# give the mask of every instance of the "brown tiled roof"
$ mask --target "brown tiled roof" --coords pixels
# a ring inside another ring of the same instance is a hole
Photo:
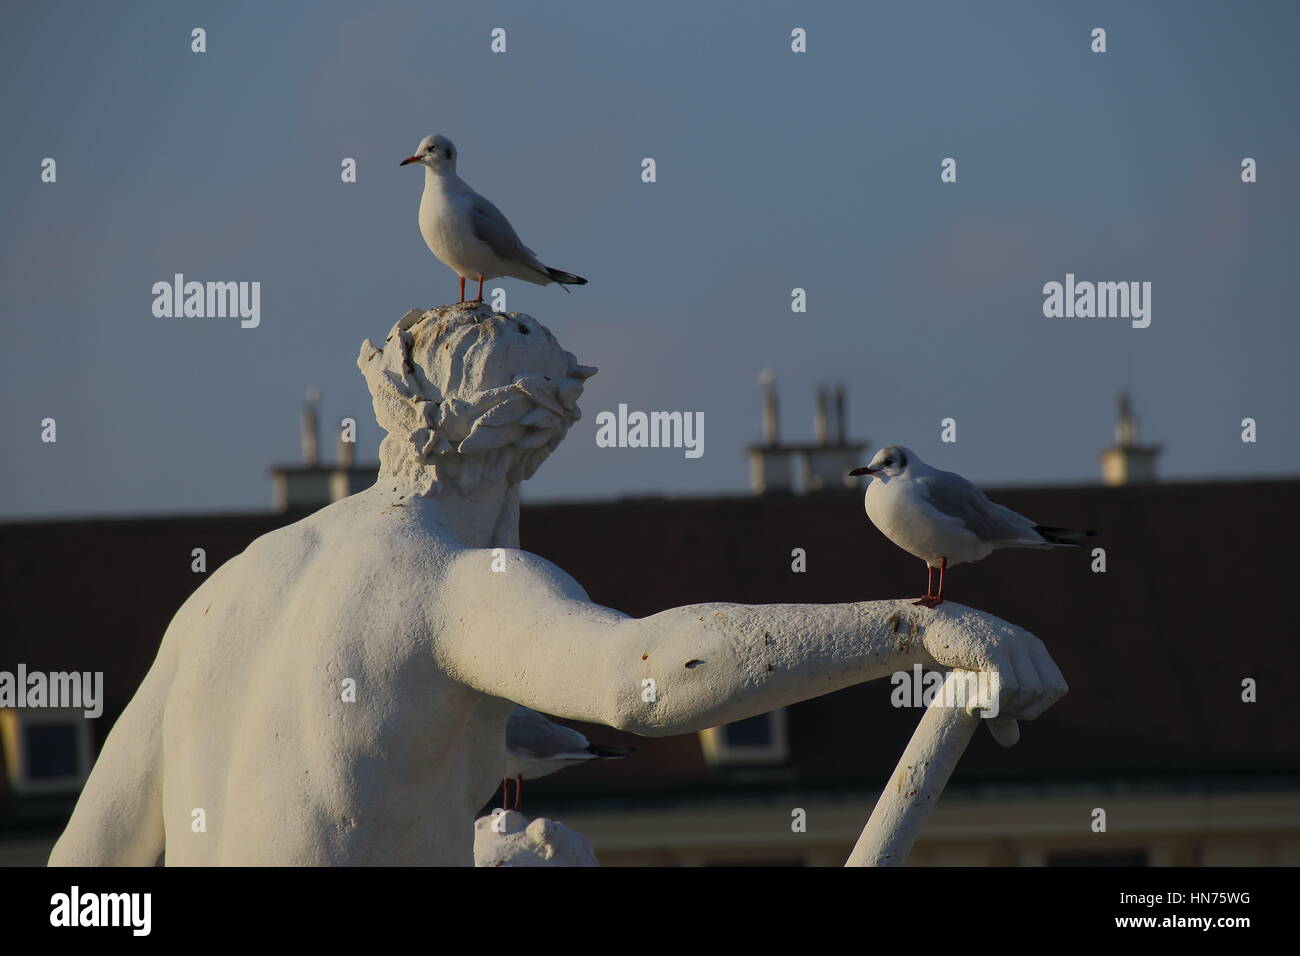
[[[1300,537],[1299,480],[1005,490],[990,497],[1047,524],[1098,529],[1108,571],[1092,573],[1090,549],[1006,552],[950,572],[947,596],[1014,622],[1043,638],[1071,684],[1071,693],[1006,751],[980,733],[953,777],[956,784],[1020,780],[1179,779],[1300,772],[1300,704],[1284,683],[1300,670],[1300,620],[1290,593],[1289,541]],[[845,602],[916,595],[924,587],[924,565],[887,542],[866,520],[858,495],[648,500],[524,507],[522,546],[566,568],[597,602],[639,616],[682,604],[716,601],[759,603]],[[204,546],[210,572],[253,540],[298,514],[29,523],[0,526],[0,666],[105,671],[108,716],[118,714],[144,675],[171,616],[203,577],[190,571],[190,550]],[[650,740],[577,724],[594,742],[636,746],[632,759],[576,769],[525,785],[531,798],[609,798],[778,786],[877,787],[892,768],[919,716],[889,707],[887,684],[879,682],[798,704],[787,712],[791,758],[784,767],[752,772],[710,772],[694,735]],[[1259,703],[1241,703],[1241,680],[1259,681]],[[807,573],[791,572],[791,550],[807,551]]]

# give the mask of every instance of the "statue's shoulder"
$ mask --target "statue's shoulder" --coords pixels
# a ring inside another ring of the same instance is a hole
[[[281,530],[289,534],[288,545],[311,550],[318,556],[327,550],[339,560],[365,565],[381,562],[400,567],[434,570],[453,560],[466,549],[434,515],[427,502],[416,499],[397,499],[389,494],[362,492],[332,504]]]
[[[398,557],[402,554],[427,553],[445,548],[447,538],[444,528],[421,519],[415,508],[403,510],[363,492],[341,500],[256,538],[243,551],[224,566],[231,573],[256,572],[260,566],[269,565],[290,570],[305,561],[318,561],[326,551],[339,561],[350,559],[365,562],[384,556]]]

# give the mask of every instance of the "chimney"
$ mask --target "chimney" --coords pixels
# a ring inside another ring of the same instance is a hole
[[[340,423],[338,442],[337,460],[340,468],[348,468],[352,467],[354,459],[354,442],[349,442],[344,439],[344,429]]]
[[[847,444],[846,387],[840,382],[835,387],[835,410],[836,432],[836,444],[843,446]]]
[[[857,487],[857,481],[847,474],[860,463],[860,456],[866,444],[847,441],[846,411],[846,390],[842,383],[836,383],[833,389],[834,425],[832,429],[832,388],[820,385],[815,392],[814,444],[803,449],[803,487],[806,492],[840,492]]]
[[[330,501],[338,501],[368,487],[375,481],[377,466],[357,466],[354,462],[354,451],[356,442],[345,441],[343,422],[339,423],[337,465],[330,471],[329,486]]]
[[[315,510],[348,496],[372,484],[377,473],[376,465],[355,465],[354,460],[354,443],[344,441],[341,422],[338,437],[338,462],[333,467],[321,461],[319,439],[319,389],[311,388],[307,392],[300,420],[300,436],[303,464],[272,466],[274,507],[281,512]]]
[[[793,489],[792,451],[779,443],[778,404],[774,372],[766,368],[759,376],[759,382],[762,388],[762,442],[747,449],[750,465],[751,489],[757,494],[790,493]]]
[[[763,390],[762,407],[762,440],[764,445],[773,446],[778,444],[779,421],[778,408],[778,400],[775,388],[775,376],[771,369],[764,369],[758,377]]]
[[[850,441],[847,436],[846,391],[843,384],[821,385],[815,389],[813,422],[814,438],[813,443],[781,443],[778,437],[777,413],[778,405],[774,376],[771,370],[764,370],[758,378],[762,388],[763,441],[747,448],[750,465],[751,488],[755,494],[787,494],[795,492],[796,469],[800,490],[806,493],[841,491],[856,487],[856,481],[848,477],[848,472],[858,465],[867,443]]]
[[[815,393],[814,428],[814,438],[817,446],[827,446],[830,441],[829,404],[827,390],[824,386],[818,386]]]
[[[1132,410],[1131,402],[1127,393],[1121,393],[1118,402],[1118,417],[1115,429],[1115,445],[1099,453],[1102,483],[1108,486],[1120,486],[1134,484],[1150,484],[1156,481],[1156,460],[1163,447],[1157,444],[1143,445],[1138,442],[1138,421]]]
[[[319,390],[313,387],[307,390],[301,418],[300,440],[304,464],[309,467],[315,467],[319,462],[318,417],[318,408],[320,397]]]

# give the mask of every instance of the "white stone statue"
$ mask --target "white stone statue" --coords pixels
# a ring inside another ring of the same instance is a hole
[[[515,702],[545,713],[652,736],[688,733],[755,715],[923,663],[991,673],[1001,679],[1001,714],[987,723],[1004,744],[1016,740],[1015,718],[1031,719],[1065,693],[1065,683],[1040,641],[1012,625],[956,604],[929,610],[898,601],[829,605],[703,605],[675,608],[639,620],[595,604],[564,570],[518,549],[518,484],[533,473],[579,415],[576,402],[592,369],[582,366],[533,318],[468,303],[407,314],[379,351],[365,342],[358,363],[369,384],[378,421],[386,430],[376,485],[258,539],[206,581],[178,611],[145,680],[111,732],[50,863],[79,865],[153,865],[164,851],[168,865],[474,864],[474,814],[491,798],[503,776],[505,724]],[[639,571],[636,552],[601,556]]]
[[[595,867],[600,865],[588,840],[563,824],[543,818],[530,821],[519,811],[500,809],[474,821],[474,865],[478,867]]]

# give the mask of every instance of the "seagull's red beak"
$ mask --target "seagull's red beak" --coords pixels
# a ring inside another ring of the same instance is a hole
[[[414,155],[413,155],[406,158],[399,163],[399,166],[404,166],[411,163],[418,161],[419,157]]]
[[[876,469],[871,469],[873,468],[865,466],[853,470],[849,472],[849,475],[854,477],[861,476],[869,476],[876,473]]]

